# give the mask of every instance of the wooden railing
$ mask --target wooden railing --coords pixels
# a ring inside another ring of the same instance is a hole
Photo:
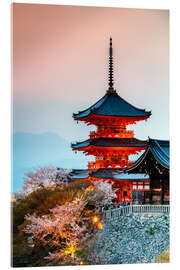
[[[126,206],[122,208],[120,208],[108,210],[103,211],[103,218],[104,220],[111,219],[115,219],[121,216],[124,216],[133,213],[162,213],[169,214],[170,210],[170,205],[129,205],[131,206]]]

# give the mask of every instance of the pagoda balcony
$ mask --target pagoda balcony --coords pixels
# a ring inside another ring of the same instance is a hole
[[[118,132],[114,132],[114,130],[110,129],[106,129],[104,130],[92,131],[90,133],[90,139],[107,138],[133,138],[134,136],[134,131],[130,130],[119,130]]]
[[[102,161],[96,160],[98,161],[88,162],[88,169],[101,169],[99,168],[106,169],[121,169],[126,167],[130,167],[133,163],[132,161],[122,160],[118,163],[114,163],[109,161],[110,162],[106,161]]]

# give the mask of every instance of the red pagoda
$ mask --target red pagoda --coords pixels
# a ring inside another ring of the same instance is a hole
[[[117,196],[117,200],[120,202],[129,200],[132,203],[132,193],[133,185],[137,187],[139,182],[142,187],[142,190],[149,190],[149,177],[144,174],[138,174],[134,175],[134,179],[130,176],[121,173],[124,169],[130,167],[133,162],[129,160],[129,156],[139,154],[142,150],[146,150],[147,146],[147,141],[139,140],[134,137],[134,130],[127,130],[128,125],[136,124],[136,122],[148,119],[152,112],[141,109],[135,107],[120,97],[114,88],[113,77],[113,57],[112,38],[110,38],[109,59],[109,87],[104,96],[92,106],[85,110],[79,112],[73,115],[74,120],[84,122],[88,125],[92,125],[96,126],[96,130],[90,133],[88,140],[71,145],[74,151],[82,151],[86,155],[91,155],[95,157],[95,161],[89,162],[88,165],[88,170],[73,170],[71,174],[71,179],[74,180],[82,179],[93,180],[102,179],[114,182],[113,186],[117,189],[118,187]],[[119,174],[119,179],[116,175]]]

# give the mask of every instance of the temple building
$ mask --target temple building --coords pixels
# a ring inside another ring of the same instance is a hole
[[[148,142],[148,146],[146,150],[137,161],[132,164],[129,168],[126,168],[125,173],[131,175],[139,173],[144,173],[149,175],[150,183],[150,190],[147,192],[145,192],[143,198],[138,197],[143,195],[138,193],[139,190],[135,187],[140,183],[134,179],[133,184],[133,190],[132,195],[133,201],[141,201],[145,202],[147,201],[151,203],[158,204],[156,203],[164,204],[168,204],[170,199],[169,198],[169,165],[170,161],[169,154],[169,141],[165,140],[157,140],[149,138]],[[116,175],[117,179],[122,174]]]
[[[112,40],[110,37],[109,60],[109,86],[104,96],[93,105],[88,108],[73,115],[74,121],[83,121],[88,125],[92,125],[96,127],[96,131],[91,131],[88,139],[71,145],[74,152],[81,151],[86,155],[94,156],[95,160],[88,163],[88,168],[85,170],[73,170],[70,175],[71,180],[94,180],[94,181],[102,179],[113,183],[113,187],[118,190],[116,191],[118,202],[127,201],[134,202],[137,200],[143,202],[148,201],[150,196],[146,196],[144,192],[150,191],[150,180],[148,171],[133,171],[127,174],[126,169],[133,168],[134,164],[130,158],[131,155],[138,155],[142,150],[146,152],[149,148],[149,144],[148,140],[140,140],[134,137],[134,130],[128,130],[126,126],[135,124],[139,121],[147,120],[151,115],[151,111],[148,111],[135,107],[118,95],[117,91],[114,89],[113,74],[113,55]],[[141,195],[134,196],[136,190],[138,195],[141,190]]]

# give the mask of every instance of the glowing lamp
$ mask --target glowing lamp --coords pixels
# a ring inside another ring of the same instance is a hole
[[[99,221],[99,217],[95,216],[93,218],[93,223],[97,223]]]
[[[98,230],[99,229],[102,229],[103,225],[102,227],[102,223],[99,222],[97,225]]]
[[[82,262],[81,260],[80,265],[83,265],[83,261]]]
[[[159,192],[163,189],[159,188],[154,189],[152,190],[155,191]]]

